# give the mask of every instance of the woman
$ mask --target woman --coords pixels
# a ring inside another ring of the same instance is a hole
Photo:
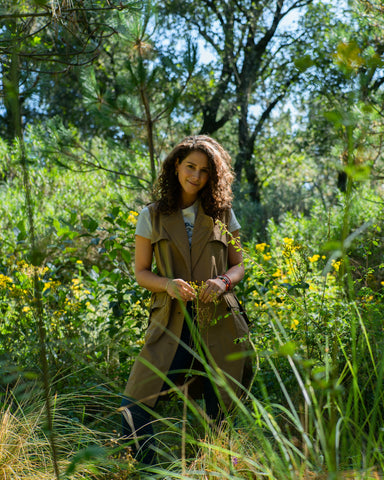
[[[133,433],[145,440],[135,446],[144,447],[146,437],[150,439],[152,432],[148,407],[152,408],[173,383],[182,384],[186,381],[179,371],[198,370],[196,357],[188,346],[202,354],[205,348],[209,363],[227,376],[230,387],[240,394],[237,382],[244,382],[251,372],[245,355],[238,355],[236,360],[229,360],[228,355],[247,350],[247,341],[235,342],[248,334],[247,319],[231,289],[245,276],[238,236],[240,227],[231,208],[233,175],[229,155],[217,141],[202,135],[188,137],[178,144],[164,161],[157,188],[158,201],[142,210],[137,223],[135,251],[135,273],[138,284],[152,292],[149,323],[144,346],[133,366],[125,391],[122,405],[123,417],[123,434],[129,435]],[[206,413],[213,419],[218,418],[221,410],[230,407],[231,401],[226,389],[216,388],[202,368],[202,375],[188,376],[188,392],[194,396],[204,396]],[[143,462],[151,462],[152,455],[143,448]],[[153,255],[156,262],[156,272],[152,267]],[[198,338],[190,331],[197,331]]]

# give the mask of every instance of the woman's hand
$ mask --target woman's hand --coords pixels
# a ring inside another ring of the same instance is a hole
[[[215,301],[221,295],[226,291],[226,285],[219,277],[214,279],[209,279],[205,282],[205,286],[201,290],[199,298],[203,303],[207,303]]]
[[[196,296],[195,291],[191,285],[182,279],[168,279],[166,286],[166,292],[173,298],[178,298],[184,301],[189,301],[194,300]]]

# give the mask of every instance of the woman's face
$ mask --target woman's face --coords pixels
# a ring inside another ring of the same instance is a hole
[[[182,204],[183,208],[192,204],[197,198],[198,194],[204,187],[207,183],[209,178],[209,171],[208,158],[206,154],[197,150],[190,153],[180,164],[178,160],[176,162],[176,170],[178,177],[178,179],[182,189],[181,196]]]

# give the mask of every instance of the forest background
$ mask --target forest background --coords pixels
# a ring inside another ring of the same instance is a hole
[[[144,341],[150,295],[138,287],[133,274],[133,246],[136,217],[142,206],[151,201],[153,184],[164,156],[185,135],[203,133],[216,137],[231,154],[236,175],[234,208],[241,225],[247,276],[236,290],[249,315],[256,375],[253,386],[219,432],[214,432],[181,392],[165,405],[157,426],[161,448],[150,478],[379,478],[383,469],[383,311],[384,281],[383,237],[384,8],[380,0],[327,1],[323,0],[166,0],[149,3],[108,0],[0,0],[1,103],[0,108],[0,410],[0,479],[131,478],[144,474],[118,442],[120,396],[134,360]],[[218,383],[224,381],[220,373],[205,366]]]

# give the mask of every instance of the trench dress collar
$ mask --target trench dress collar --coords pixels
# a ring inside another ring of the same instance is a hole
[[[181,209],[178,210],[170,215],[163,216],[163,225],[173,243],[185,260],[190,279],[192,276],[192,272],[212,235],[214,224],[212,218],[205,214],[200,201],[198,201],[198,208],[193,230],[191,248],[189,245],[188,237],[183,218]]]

